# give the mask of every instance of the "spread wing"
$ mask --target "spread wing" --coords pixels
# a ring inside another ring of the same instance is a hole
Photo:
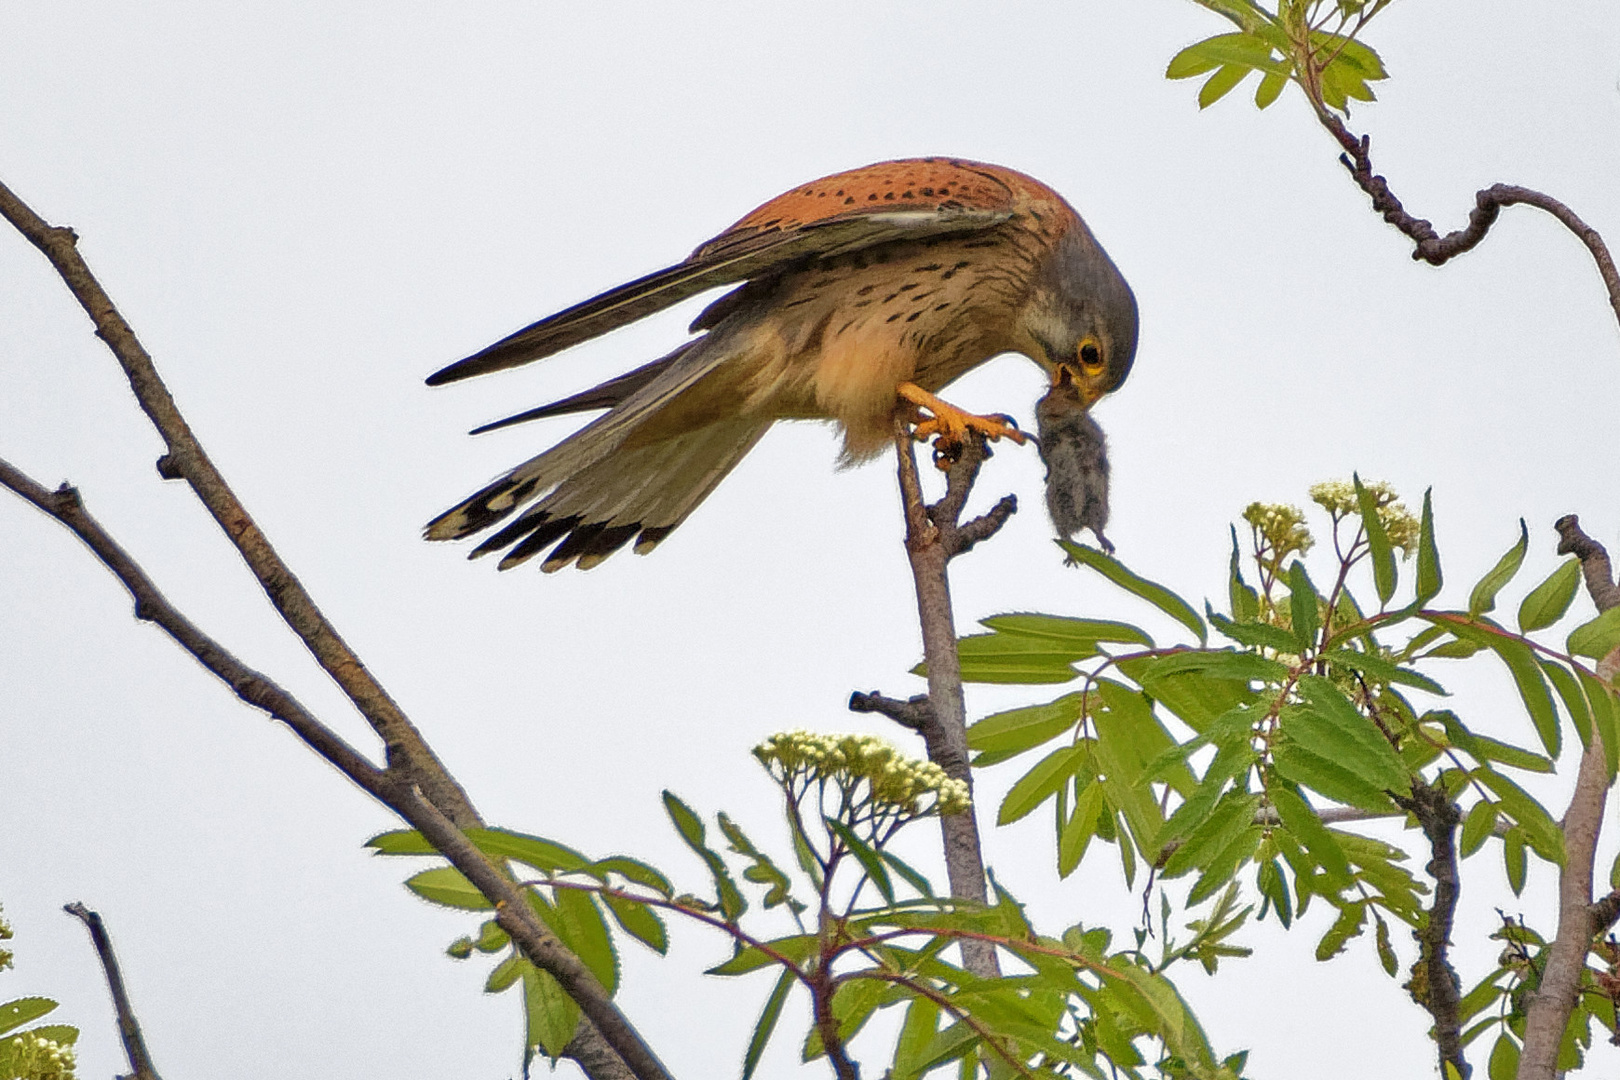
[[[428,385],[439,385],[535,361],[659,311],[711,288],[773,274],[809,259],[838,255],[893,242],[984,231],[1006,221],[1013,213],[1004,207],[976,208],[945,199],[943,205],[862,207],[807,221],[785,219],[753,224],[772,203],[699,249],[684,262],[625,284],[528,326],[476,354],[440,370],[427,378]]]

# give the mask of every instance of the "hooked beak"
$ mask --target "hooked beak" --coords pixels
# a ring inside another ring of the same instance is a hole
[[[1051,372],[1051,384],[1054,389],[1067,384],[1075,386],[1081,400],[1083,408],[1088,409],[1096,403],[1103,395],[1101,391],[1081,381],[1077,376],[1077,372],[1067,363],[1057,363]]]

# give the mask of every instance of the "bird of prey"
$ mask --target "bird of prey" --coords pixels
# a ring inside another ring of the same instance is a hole
[[[582,392],[485,426],[478,431],[565,413],[607,410],[587,426],[502,476],[428,524],[424,534],[433,541],[463,538],[504,523],[470,555],[506,550],[499,568],[513,567],[552,547],[541,569],[592,568],[633,539],[636,553],[647,554],[678,526],[777,420],[830,420],[842,428],[844,463],[868,460],[892,441],[897,414],[948,445],[972,431],[1022,438],[999,419],[966,415],[933,396],[953,380],[1002,352],[1022,353],[1071,386],[1082,411],[1126,379],[1137,347],[1137,309],[1131,289],[1076,212],[1054,190],[1012,169],[962,160],[928,157],[879,163],[804,184],[762,205],[675,266],[647,275],[541,320],[428,377],[434,386],[544,358],[718,286],[737,285],[697,315],[690,339],[663,357]]]

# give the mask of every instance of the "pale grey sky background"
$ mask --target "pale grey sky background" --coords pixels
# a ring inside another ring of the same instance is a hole
[[[430,392],[421,377],[538,316],[671,262],[780,189],[872,160],[931,153],[992,160],[1039,176],[1076,204],[1137,290],[1144,326],[1135,374],[1097,413],[1113,447],[1113,538],[1129,565],[1194,597],[1224,595],[1227,525],[1252,498],[1304,503],[1307,484],[1351,472],[1392,481],[1415,503],[1430,484],[1454,603],[1529,521],[1533,552],[1509,603],[1554,566],[1552,520],[1575,510],[1600,540],[1620,542],[1613,407],[1620,339],[1585,251],[1545,215],[1512,209],[1475,254],[1435,271],[1373,214],[1294,95],[1258,114],[1242,91],[1200,115],[1193,85],[1161,78],[1170,56],[1223,24],[1181,0],[960,3],[94,3],[12,1],[0,37],[0,176],[50,220],[78,228],[84,253],[144,339],[193,423],[262,525],[495,822],[657,862],[697,889],[706,878],[663,820],[661,787],[772,837],[777,809],[748,747],[783,727],[895,732],[843,708],[851,689],[913,694],[918,645],[890,463],[835,473],[835,437],[820,426],[779,427],[652,558],[621,555],[589,574],[505,573],[417,539],[423,521],[568,430],[562,420],[468,440],[465,429],[637,365],[681,339],[685,308],[531,368]],[[245,709],[156,630],[135,624],[122,591],[70,536],[12,498],[0,498],[0,901],[19,931],[17,971],[0,977],[0,997],[46,993],[80,1027],[84,1077],[123,1068],[100,974],[82,929],[59,906],[80,899],[108,918],[160,1069],[180,1077],[508,1077],[519,1068],[518,1000],[479,994],[487,963],[448,961],[441,948],[472,922],[422,905],[399,886],[411,868],[360,849],[390,818],[273,724]],[[1401,0],[1373,28],[1393,77],[1353,120],[1411,210],[1456,228],[1479,187],[1502,180],[1546,189],[1620,241],[1620,7],[1605,1]],[[191,495],[153,473],[160,446],[79,310],[31,247],[0,235],[0,454],[51,485],[68,478],[184,610],[367,747],[369,733],[301,653]],[[1260,952],[1215,980],[1181,977],[1219,1050],[1250,1047],[1255,1078],[1432,1075],[1425,1017],[1379,969],[1366,941],[1328,965],[1309,959],[1329,915],[1319,906],[1286,937],[1270,921],[1245,936]],[[698,975],[727,952],[714,936],[681,929],[667,961],[629,945],[622,1003],[679,1077],[733,1075],[766,985]],[[959,622],[1018,608],[1157,621],[1096,578],[1061,566],[1039,503],[1041,469],[1033,453],[1006,449],[985,470],[982,499],[1016,491],[1024,507],[1001,536],[956,567]],[[1046,927],[1103,921],[1126,933],[1140,910],[1106,850],[1066,883],[1055,880],[1048,814],[987,835],[988,859]],[[1467,979],[1491,964],[1492,905],[1545,912],[1553,875],[1537,864],[1524,902],[1511,899],[1492,851],[1472,870],[1459,936]],[[954,400],[1031,419],[1039,371],[1009,356],[957,384]],[[1464,681],[1455,704],[1487,731],[1527,738],[1503,677]],[[1037,699],[1042,691],[969,689],[973,715]],[[795,1074],[798,1025],[784,1025],[766,1073]],[[987,817],[1020,768],[1012,763],[980,778]],[[1591,1075],[1613,1074],[1620,1057],[1601,1045]],[[918,828],[912,850],[929,866],[935,836]]]

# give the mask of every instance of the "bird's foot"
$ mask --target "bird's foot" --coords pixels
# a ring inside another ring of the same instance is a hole
[[[912,383],[903,383],[896,389],[901,398],[926,411],[928,415],[917,422],[914,428],[914,436],[919,442],[934,438],[935,465],[946,470],[959,459],[969,432],[976,432],[991,442],[1005,437],[1021,445],[1030,438],[1018,428],[1013,418],[1005,414],[983,415],[972,414],[951,405]]]

